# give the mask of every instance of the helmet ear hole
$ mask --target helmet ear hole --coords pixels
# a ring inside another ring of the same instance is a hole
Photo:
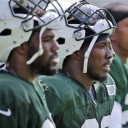
[[[65,44],[65,39],[60,37],[60,39],[59,37],[56,41],[60,44],[58,45]]]
[[[9,29],[4,29],[1,33],[0,31],[0,36],[7,36],[11,35],[11,30]]]

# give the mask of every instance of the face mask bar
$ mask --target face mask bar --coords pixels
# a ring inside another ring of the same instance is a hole
[[[105,33],[109,34],[109,36],[113,35],[113,32],[114,34],[116,27],[117,29],[116,23],[114,19],[110,13],[105,9],[100,9],[94,6],[89,4],[85,1],[86,2],[79,3],[79,4],[77,3],[68,8],[67,11],[69,14],[68,19],[66,23],[66,24],[68,27],[72,27],[76,29],[73,34],[74,34],[75,40],[78,41],[93,37],[92,38],[92,41],[91,41],[89,46],[86,52],[85,51],[84,60],[83,69],[83,73],[87,73],[88,57],[89,59],[90,53],[96,41],[100,34]],[[79,36],[77,36],[78,34],[81,35],[80,31],[82,30],[85,30],[85,37]],[[86,35],[86,29],[90,29],[93,33],[90,35]],[[111,19],[112,23],[106,18],[106,14],[109,15],[110,19]],[[78,26],[73,26],[73,23],[71,21],[78,24]],[[114,55],[114,51],[112,49],[113,53]]]
[[[112,36],[116,29],[116,27],[114,26],[112,26],[108,23],[110,26],[104,30],[101,31],[97,33],[91,28],[89,29],[92,30],[94,33],[96,33],[88,36],[85,35],[85,37],[78,36],[80,37],[76,36],[79,32],[79,35],[83,29],[84,31],[86,28],[79,29],[74,31],[73,34],[76,41],[78,41],[82,40],[96,36],[101,34],[105,32],[106,31],[111,29],[112,30],[110,34],[109,32],[111,38],[111,36]],[[88,28],[89,28],[89,27],[88,26]]]
[[[41,38],[43,33],[47,28],[54,29],[58,28],[60,22],[59,22],[61,17],[65,16],[64,15],[64,12],[61,7],[59,3],[55,1],[51,3],[50,2],[48,3],[52,6],[50,10],[47,10],[48,4],[47,5],[44,10],[46,10],[46,13],[41,17],[46,21],[48,22],[44,24],[46,25],[44,26],[45,25],[41,25],[43,26],[40,31],[39,38],[39,48],[38,52],[37,52],[33,55],[31,59],[26,62],[28,65],[32,63],[37,57],[42,55],[44,51],[43,49],[42,42],[42,38]],[[41,21],[38,21],[39,24],[42,24]],[[56,7],[57,4],[57,9]],[[53,9],[54,7],[54,11]],[[59,16],[58,14],[59,12]]]
[[[82,28],[80,28],[74,31],[74,33],[73,33],[76,41],[82,40],[93,37],[105,32],[106,31],[111,29],[112,30],[110,34],[109,32],[109,35],[112,36],[115,31],[117,27],[116,23],[113,19],[114,24],[112,24],[114,25],[110,24],[109,19],[108,21],[105,17],[104,19],[106,23],[107,21],[108,27],[107,28],[101,31],[97,32],[93,29],[93,26],[89,26],[89,25]],[[77,34],[75,33],[80,33],[81,30],[85,30],[87,28],[91,29],[90,30],[94,32],[94,34],[87,36],[85,34],[85,37],[79,38],[75,36]],[[102,23],[101,25],[98,27],[102,27]],[[96,24],[98,22],[97,20]]]
[[[68,14],[69,15],[67,21],[66,19],[66,24],[68,27],[72,27],[78,29],[83,29],[87,27],[95,25],[96,22],[101,19],[105,19],[107,22],[106,14],[108,14],[112,22],[113,26],[115,26],[116,29],[116,23],[112,15],[105,9],[99,9],[94,6],[87,3],[87,1],[82,1],[84,2],[76,3],[68,8],[66,11]],[[78,26],[73,26],[72,23],[70,25],[70,21],[72,20],[76,20],[74,21],[78,23]]]
[[[9,2],[9,6],[12,14],[14,17],[19,18],[22,20],[21,25],[25,33],[26,32],[32,31],[36,29],[40,29],[39,40],[39,48],[37,52],[26,62],[28,65],[32,63],[37,57],[42,55],[44,51],[43,49],[42,42],[42,35],[44,31],[48,28],[52,29],[56,28],[59,22],[57,21],[60,21],[60,17],[62,17],[64,16],[64,12],[61,6],[57,0],[52,0],[54,1],[48,0],[41,0],[37,2],[36,2],[32,0],[28,0],[28,3],[25,5],[21,5],[23,4],[16,0],[10,0]],[[37,8],[38,9],[44,12],[44,13],[41,17],[39,16],[34,12]],[[38,22],[38,25],[34,26],[31,26],[31,29],[30,26],[29,21],[31,21],[33,20]],[[21,15],[20,13],[15,13],[15,9],[19,9],[17,8],[24,10],[25,13]],[[53,7],[55,11],[50,10],[49,12],[47,9],[47,8],[49,4],[52,5],[52,9]],[[57,4],[57,8],[56,6]],[[58,9],[59,7],[59,11]]]
[[[9,2],[9,6],[11,10],[13,16],[19,18],[24,19],[22,23],[23,30],[26,32],[33,30],[38,29],[46,25],[47,25],[55,20],[61,16],[62,16],[64,16],[64,12],[61,6],[57,0],[53,0],[59,7],[63,13],[63,14],[63,15],[62,14],[62,13],[60,13],[52,1],[48,0],[41,0],[38,2],[37,3],[32,0],[28,0],[28,4],[25,6],[24,6],[19,2],[16,1],[18,0],[10,0]],[[37,14],[33,11],[37,8],[41,10],[42,12],[43,10],[45,14],[46,12],[46,10],[49,4],[50,4],[55,8],[57,15],[57,16],[51,19],[44,19],[37,15]],[[40,21],[40,24],[36,26],[31,27],[33,28],[27,27],[29,26],[28,21],[29,21],[34,18],[38,21]],[[26,15],[22,16],[19,15],[14,12],[14,9],[19,8],[17,7],[24,9],[27,13]],[[45,6],[44,8],[43,6],[44,4]],[[42,8],[41,6],[42,5]],[[14,7],[16,8],[13,8]]]

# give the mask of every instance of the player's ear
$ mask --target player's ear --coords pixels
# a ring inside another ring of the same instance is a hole
[[[116,33],[113,33],[115,34],[110,37],[110,38],[112,42],[115,42],[116,40]]]
[[[28,44],[29,43],[25,42],[23,43],[19,46],[15,48],[18,53],[21,54],[26,54],[26,53],[28,50]]]

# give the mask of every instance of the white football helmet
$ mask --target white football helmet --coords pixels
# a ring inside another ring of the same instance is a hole
[[[61,69],[62,67],[63,59],[64,61],[65,57],[71,54],[77,50],[79,50],[81,46],[85,39],[93,37],[92,41],[91,41],[87,51],[85,53],[85,58],[83,68],[83,73],[87,73],[87,69],[88,59],[93,46],[95,43],[99,35],[103,33],[107,33],[111,36],[114,32],[116,28],[116,23],[114,19],[110,13],[106,10],[105,9],[101,9],[90,4],[85,0],[78,2],[80,1],[76,1],[72,4],[71,4],[66,1],[66,3],[62,2],[62,0],[58,1],[61,5],[62,8],[63,6],[65,11],[65,15],[62,20],[61,18],[60,26],[60,30],[58,34],[57,35],[58,38],[57,39],[60,45],[60,49],[58,51],[60,59],[60,61],[58,65],[58,68]],[[94,32],[94,34],[88,35],[86,35],[87,28]],[[112,23],[106,18],[106,14],[107,12],[110,16],[113,22]],[[113,53],[114,55],[114,50]]]
[[[63,14],[56,10],[57,8],[55,7],[56,12],[50,11],[46,11],[48,5],[53,3],[50,1],[52,0],[38,0],[38,2],[33,0],[0,0],[0,39],[1,43],[0,48],[0,62],[6,62],[8,58],[10,53],[15,47],[19,46],[26,41],[28,41],[31,35],[33,30],[40,28],[41,28],[39,38],[40,42],[39,43],[39,50],[35,53],[31,59],[26,62],[27,64],[31,64],[37,57],[43,54],[43,49],[41,39],[41,37],[46,28],[57,29],[58,29],[59,21],[60,21],[60,17],[63,17],[64,13]],[[46,12],[45,13],[43,16],[40,17],[33,11],[37,8],[41,10]],[[21,8],[27,13],[23,14],[21,10],[21,12],[16,11],[18,8],[20,11]],[[34,21],[36,21],[38,22],[38,26],[34,26]],[[61,10],[60,4],[55,0],[54,0],[58,5],[60,8]]]

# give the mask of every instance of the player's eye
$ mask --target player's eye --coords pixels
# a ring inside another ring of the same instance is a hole
[[[48,42],[51,38],[52,37],[47,37],[43,39],[44,42]]]
[[[100,44],[98,47],[101,49],[103,49],[105,46],[105,44]]]

